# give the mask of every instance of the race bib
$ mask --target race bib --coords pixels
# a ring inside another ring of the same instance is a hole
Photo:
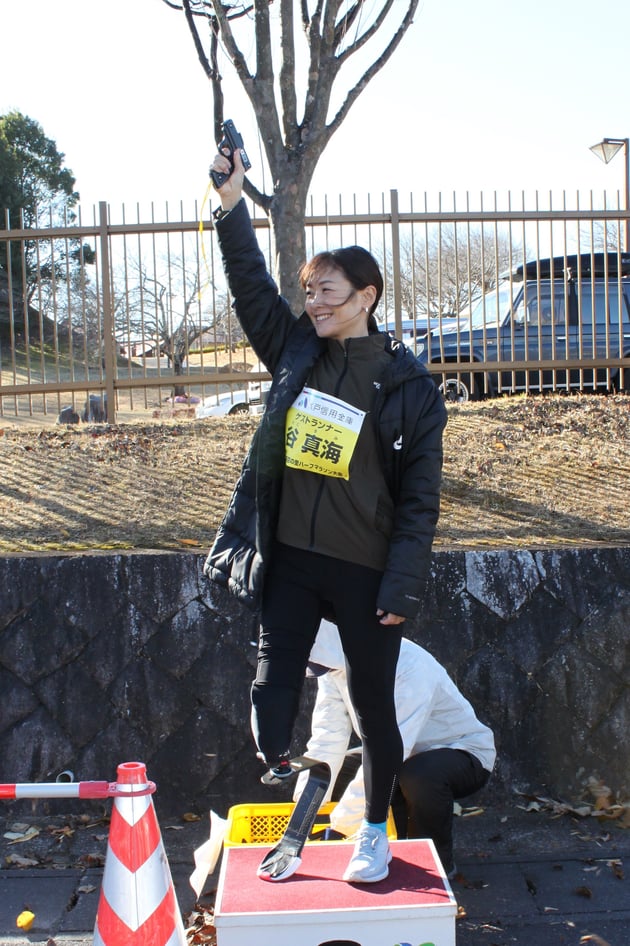
[[[292,468],[348,480],[350,464],[365,415],[362,411],[333,396],[305,387],[287,412],[285,445],[286,465]]]

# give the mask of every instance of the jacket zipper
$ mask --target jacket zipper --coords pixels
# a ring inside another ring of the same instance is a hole
[[[323,492],[326,486],[326,477],[321,474],[321,481],[318,488],[314,502],[311,516],[309,550],[312,551],[315,545],[315,535],[316,521],[318,517],[318,512]],[[344,348],[344,365],[335,385],[333,395],[338,398],[342,384],[348,369],[348,352],[350,341],[348,338],[347,344]]]

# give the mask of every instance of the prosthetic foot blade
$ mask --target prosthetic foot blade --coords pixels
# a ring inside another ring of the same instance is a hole
[[[257,876],[266,881],[276,882],[286,879],[294,874],[298,869],[301,863],[301,858],[297,855],[274,849],[268,853],[259,866],[257,870]]]

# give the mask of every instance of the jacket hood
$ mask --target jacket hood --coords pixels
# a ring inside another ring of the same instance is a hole
[[[337,626],[323,618],[309,657],[309,662],[334,670],[346,670],[345,658]]]
[[[389,383],[388,390],[397,387],[406,381],[419,376],[430,376],[426,366],[421,363],[410,348],[397,339],[387,334],[386,341],[386,350],[393,356],[392,369],[389,375]]]

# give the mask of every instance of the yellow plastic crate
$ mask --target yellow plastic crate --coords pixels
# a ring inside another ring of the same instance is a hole
[[[277,842],[284,832],[294,808],[294,803],[255,804],[241,804],[233,806],[228,810],[226,832],[224,842],[224,846],[236,846],[250,844],[268,844]],[[335,803],[328,803],[319,809],[313,831],[321,831],[330,825],[330,814],[335,807]],[[390,809],[387,826],[389,839],[393,839],[397,837],[392,813]]]

